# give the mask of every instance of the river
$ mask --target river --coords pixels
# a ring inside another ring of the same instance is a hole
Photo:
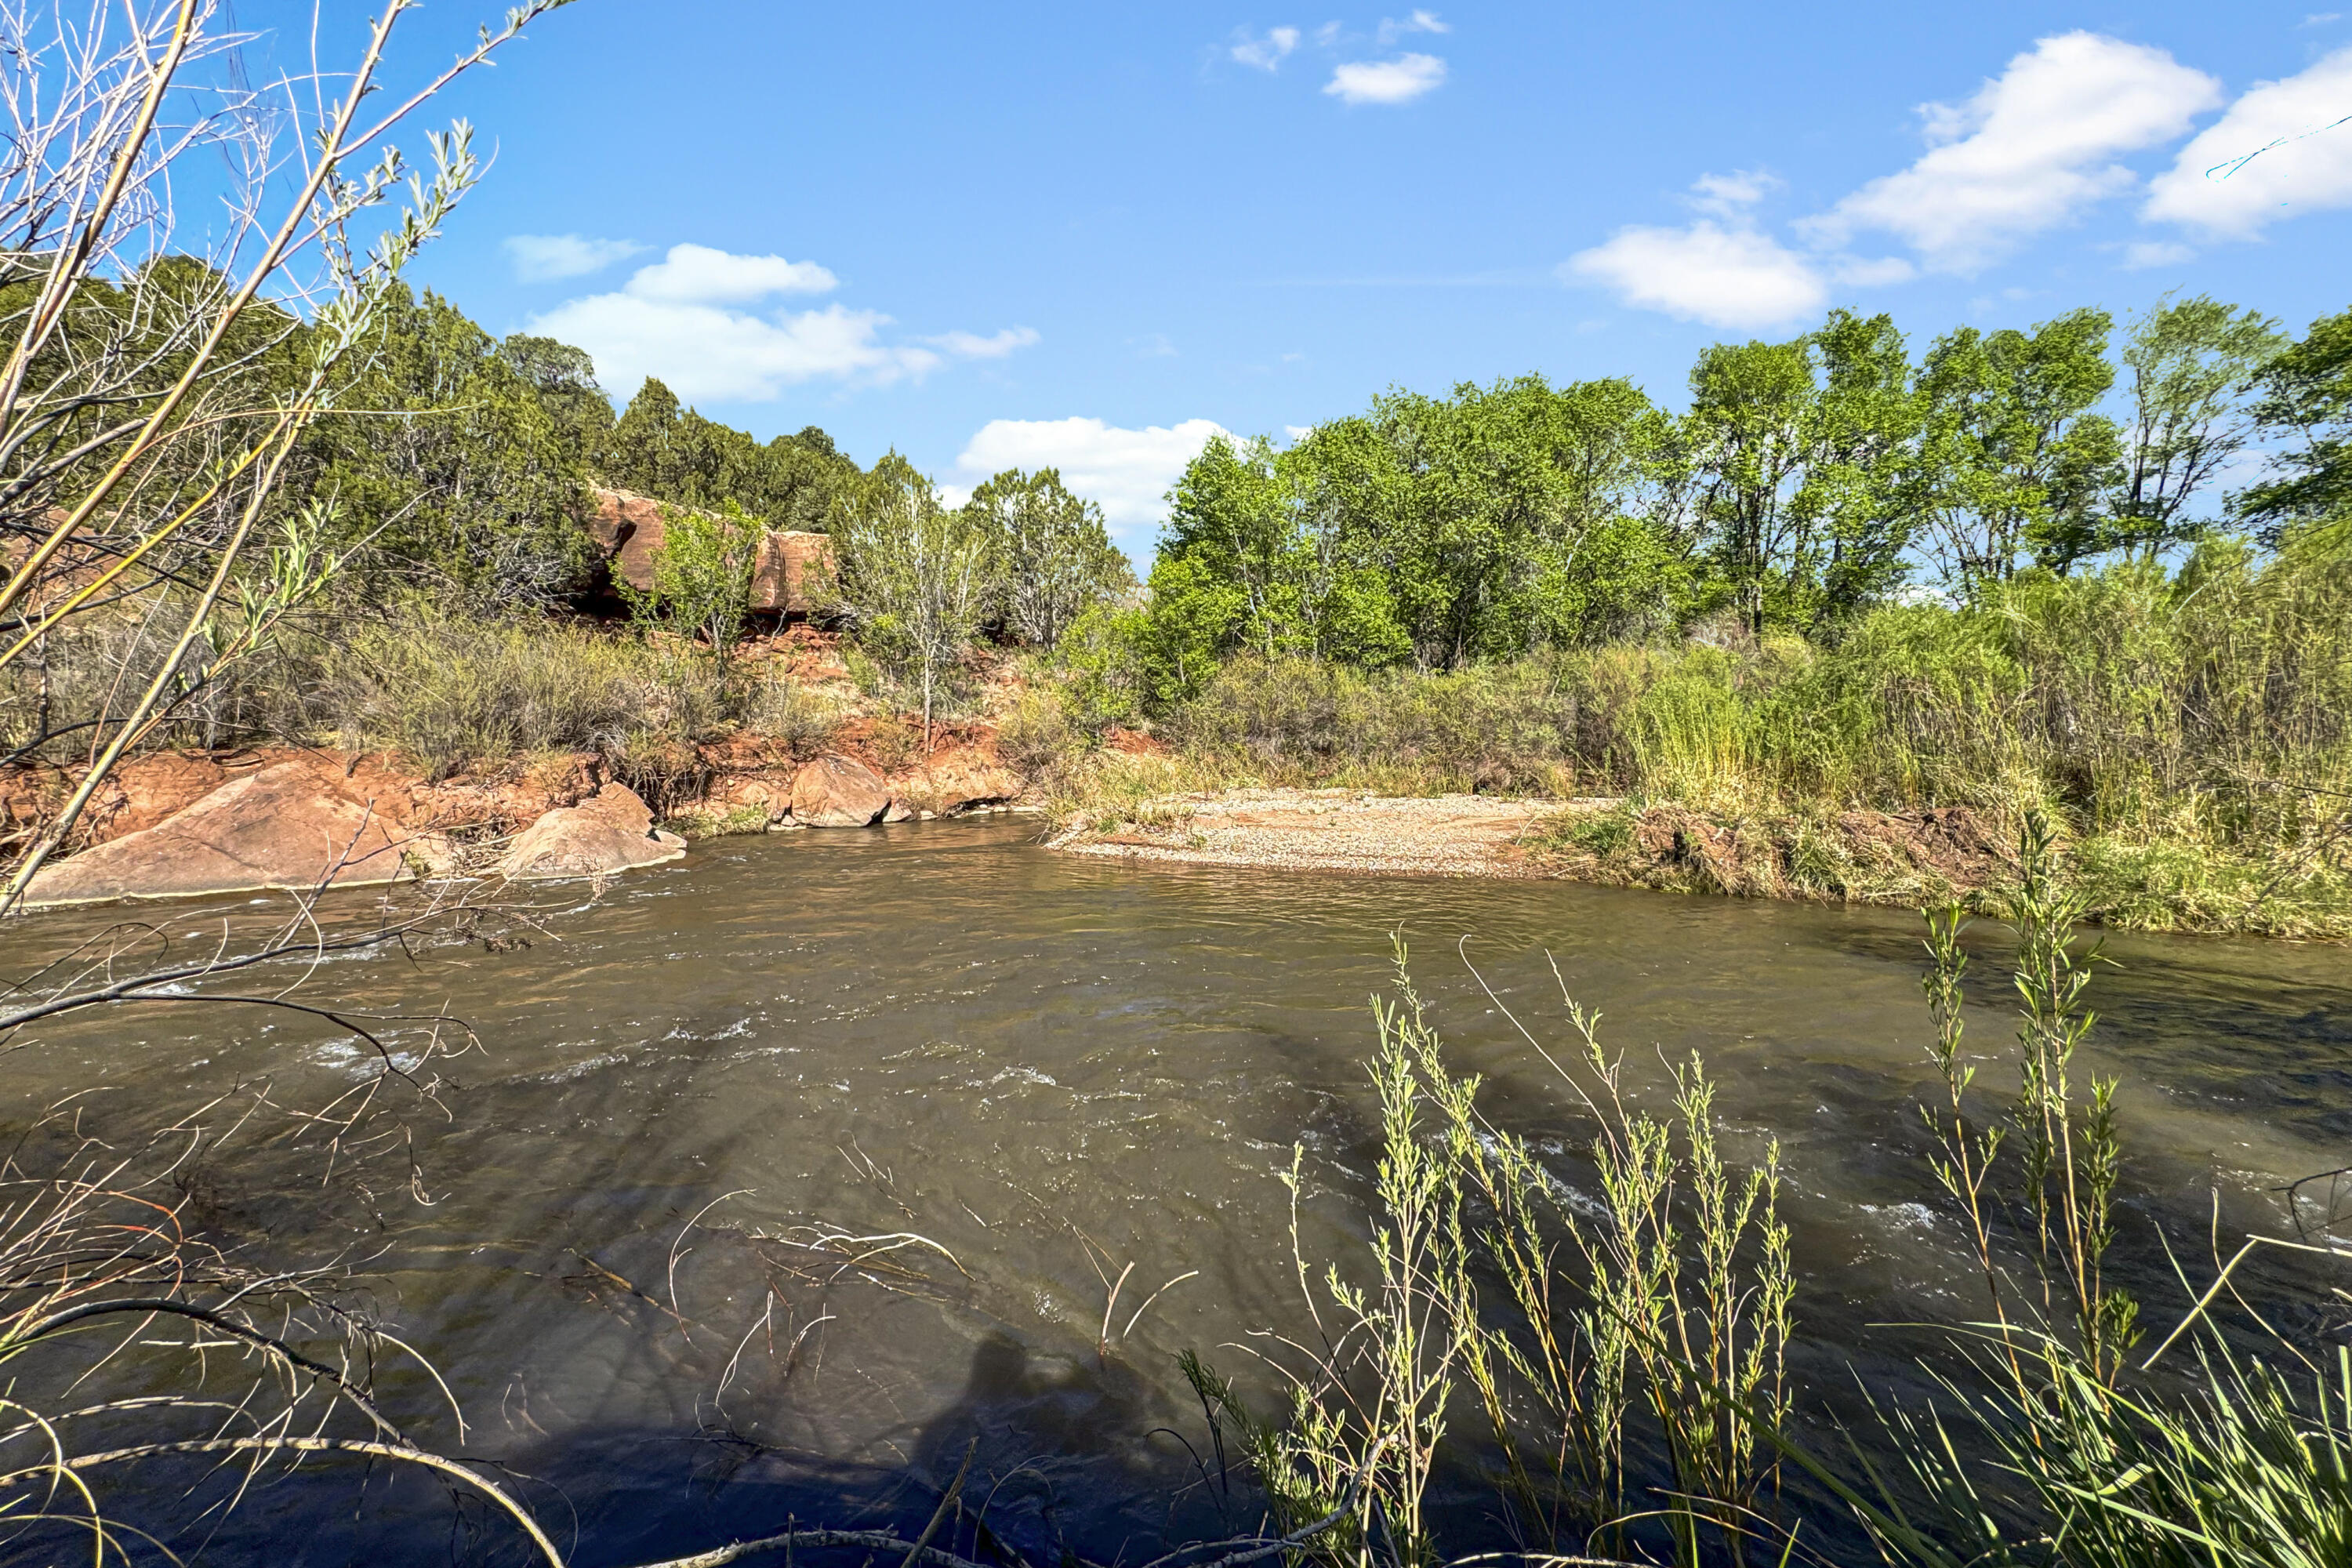
[[[226,1166],[210,1175],[221,1223],[279,1250],[341,1250],[405,1337],[439,1367],[470,1423],[462,1448],[446,1415],[422,1428],[446,1450],[497,1457],[583,1564],[629,1563],[810,1520],[918,1527],[974,1439],[994,1523],[1035,1556],[1059,1540],[1097,1560],[1149,1558],[1165,1539],[1253,1525],[1229,1508],[1175,1354],[1195,1347],[1277,1412],[1250,1331],[1304,1324],[1282,1173],[1307,1148],[1301,1246],[1309,1261],[1360,1259],[1374,1131],[1368,997],[1386,985],[1397,931],[1457,1065],[1488,1076],[1490,1115],[1533,1138],[1574,1138],[1569,1100],[1469,969],[1541,1037],[1561,1036],[1552,960],[1659,1107],[1660,1058],[1704,1054],[1733,1156],[1780,1142],[1800,1272],[1798,1377],[1833,1401],[1853,1377],[1902,1392],[1914,1341],[1870,1325],[1965,1316],[1973,1302],[1911,1107],[1931,1083],[1917,917],[1895,911],[1687,898],[1567,885],[1127,867],[1040,849],[1026,821],[998,819],[714,841],[551,919],[527,947],[451,946],[322,963],[299,994],[316,1005],[462,1016],[482,1047],[440,1065],[439,1107],[388,1093],[377,1113],[412,1136],[419,1194],[377,1179],[362,1204]],[[2085,1065],[2122,1078],[2129,1267],[2158,1321],[2179,1310],[2152,1227],[2200,1264],[2216,1201],[2224,1228],[2280,1227],[2279,1183],[2342,1163],[2352,1131],[2352,966],[2340,948],[2116,937],[2091,994],[2101,1018]],[[54,1027],[9,1060],[8,1119],[99,1079],[113,1113],[157,1114],[265,1079],[281,1105],[321,1103],[370,1059],[331,1023],[250,1007],[147,1007]],[[330,1468],[249,1499],[205,1561],[350,1562],[397,1546],[499,1556],[499,1527],[432,1486]],[[915,1232],[941,1247],[889,1252],[912,1276],[887,1290],[788,1247],[750,1239],[821,1223],[860,1236]],[[1999,931],[1977,931],[1971,1044],[1996,1054],[2013,1026]],[[40,917],[10,934],[10,966],[121,916],[98,910]],[[394,1371],[386,1399],[429,1415],[430,1387]],[[166,912],[179,925],[256,910],[236,899]],[[395,1050],[418,1048],[423,1025],[383,1026]],[[1106,1280],[1126,1272],[1103,1355]]]

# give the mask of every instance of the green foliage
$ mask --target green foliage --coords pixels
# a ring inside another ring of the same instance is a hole
[[[824,531],[838,504],[855,490],[860,476],[855,464],[839,453],[827,435],[814,426],[761,444],[743,432],[710,420],[682,405],[662,382],[649,377],[611,430],[591,467],[607,485],[705,510],[732,500],[770,529]]]
[[[584,577],[590,552],[580,521],[585,502],[583,473],[539,391],[489,335],[430,291],[415,301],[402,289],[385,304],[363,365],[339,395],[342,411],[320,418],[305,436],[294,495],[332,502],[342,545],[353,548],[352,589],[366,597],[416,592],[477,610],[545,606],[572,593]]]
[[[1098,506],[1069,494],[1055,468],[1031,473],[1008,469],[976,487],[967,506],[986,543],[990,602],[986,617],[1008,637],[1051,650],[1076,622],[1097,605],[1125,596],[1135,586],[1131,569],[1110,540]]]
[[[685,639],[701,638],[707,645],[715,666],[724,668],[749,616],[752,576],[761,533],[759,522],[730,500],[715,512],[665,507],[663,542],[650,556],[651,585],[643,591],[621,583],[618,589],[639,625]]]
[[[2007,581],[2029,559],[2062,570],[2105,547],[2102,504],[2120,477],[2124,442],[2115,421],[2094,411],[2116,380],[2105,353],[2112,320],[2104,310],[2077,310],[2025,331],[1960,328],[1938,340],[1926,358],[1920,380],[1926,418],[1925,458],[1932,484],[1929,542],[1948,583],[1967,595]]]
[[[2264,530],[2265,538],[2275,543],[2296,525],[2338,521],[2352,514],[2352,309],[2315,321],[2304,340],[2283,352],[2263,369],[2258,381],[2262,395],[2254,412],[2261,430],[2301,443],[2282,456],[2283,476],[2252,486],[2238,500],[2239,515]]]
[[[499,355],[536,392],[540,404],[555,425],[571,461],[584,468],[607,444],[615,420],[611,405],[596,378],[593,359],[584,351],[546,337],[514,332],[499,344]]]
[[[488,625],[428,619],[362,623],[317,659],[280,672],[299,725],[289,738],[328,738],[348,751],[396,748],[437,779],[479,765],[544,752],[588,751],[613,758],[674,737],[698,739],[715,731],[730,715],[729,701],[709,663],[656,650],[634,640],[529,622]]]
[[[978,635],[988,584],[989,538],[970,510],[942,506],[931,481],[894,452],[886,455],[836,510],[833,530],[835,574],[828,609],[851,624],[861,645],[898,679],[915,682],[920,692],[926,746],[940,689]]]
[[[2246,447],[2254,427],[2244,400],[2255,375],[2287,345],[2275,320],[2200,296],[2161,303],[2137,320],[2120,357],[2128,374],[2127,465],[2101,544],[2152,556],[2166,546],[2190,541],[2204,531],[2189,514],[2189,502]]]
[[[1920,1360],[1934,1396],[1874,1406],[1877,1425],[1825,1443],[1797,1418],[1821,1392],[1785,1362],[1797,1267],[1776,1145],[1767,1140],[1744,1170],[1726,1156],[1711,1083],[1696,1058],[1645,1087],[1598,1042],[1595,1018],[1565,996],[1568,1049],[1549,1048],[1509,1018],[1567,1093],[1538,1142],[1490,1118],[1481,1079],[1453,1070],[1399,952],[1394,997],[1373,1000],[1380,1133],[1365,1257],[1314,1273],[1300,1247],[1304,1149],[1286,1173],[1296,1270],[1309,1323],[1265,1334],[1291,1392],[1287,1421],[1264,1422],[1196,1355],[1181,1365],[1220,1443],[1233,1426],[1283,1530],[1340,1516],[1302,1555],[1336,1564],[1444,1563],[1448,1552],[1424,1506],[1433,1477],[1487,1479],[1516,1554],[1557,1563],[1765,1563],[1819,1559],[1843,1511],[1897,1568],[2188,1568],[2221,1563],[2320,1568],[2352,1551],[2352,1350],[2307,1347],[2250,1310],[2242,1329],[2225,1330],[2211,1314],[2232,1272],[2255,1250],[2329,1257],[2326,1247],[2257,1234],[2224,1266],[2164,1342],[2138,1356],[2132,1305],[2104,1272],[2119,1220],[2116,1080],[2081,1081],[2069,1068],[2095,1022],[2083,1005],[2089,964],[2046,826],[2029,820],[2019,839],[2017,1096],[2005,1115],[1985,1103],[1966,1031],[1962,922],[1957,910],[1930,917],[1925,980],[1938,1089],[1920,1112],[1932,1149],[1926,1163],[1984,1288]],[[1813,1485],[1783,1488],[1790,1467]]]
[[[1369,416],[1322,425],[1288,450],[1214,439],[1179,479],[1152,586],[1151,615],[1175,623],[1154,633],[1156,685],[1171,692],[1195,689],[1200,651],[1306,655],[1376,667],[1410,661],[1425,668],[1520,653],[1538,643],[1589,642],[1669,619],[1682,544],[1629,510],[1666,427],[1640,393],[1621,380],[1552,388],[1538,376],[1462,388],[1447,400],[1397,394],[1377,399]]]

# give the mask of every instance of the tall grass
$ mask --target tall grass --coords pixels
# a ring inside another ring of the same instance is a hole
[[[2294,553],[2262,562],[2214,546],[2177,576],[2135,565],[2076,579],[2024,581],[1965,611],[1931,605],[1881,609],[1831,648],[1790,640],[1605,647],[1433,675],[1247,659],[1234,662],[1171,726],[1190,747],[1260,764],[1328,773],[1394,760],[1421,763],[1434,782],[1519,789],[1567,768],[1581,788],[1752,805],[2051,807],[2080,833],[2192,831],[2221,839],[2295,842],[2342,816],[2335,791],[2352,789],[2352,556]]]
[[[651,767],[656,758],[738,730],[773,740],[799,757],[821,752],[845,717],[837,702],[783,673],[741,663],[724,668],[687,645],[583,624],[530,618],[481,623],[406,609],[353,619],[316,635],[285,637],[221,682],[186,693],[159,743],[205,746],[265,741],[404,753],[433,781],[515,758],[558,752],[593,752],[617,764]],[[78,629],[82,644],[61,639],[0,693],[0,718],[28,731],[43,712],[51,725],[103,712],[117,689],[111,672],[144,634],[135,623],[104,623]],[[43,761],[71,762],[77,753],[69,738],[43,748]]]
[[[2139,564],[2072,579],[2023,579],[1967,609],[1931,604],[1878,609],[1831,647],[1734,633],[1655,646],[1617,645],[1433,673],[1240,657],[1160,728],[1202,779],[1274,785],[1333,785],[1401,794],[1481,791],[1542,796],[1605,796],[1702,813],[1773,865],[1753,876],[1701,878],[1691,886],[1931,902],[1952,889],[1908,861],[1890,862],[1841,816],[1966,807],[1983,834],[2007,838],[2035,810],[2060,825],[2070,844],[2067,870],[2099,921],[2137,927],[2352,936],[2352,552],[2309,544],[2263,560],[2224,544],[2205,548],[2178,574]],[[1103,818],[1116,803],[1088,798],[1085,770],[1066,768],[1072,813]],[[1632,843],[1631,824],[1563,824],[1572,849],[1596,832]],[[1121,763],[1106,778],[1121,794],[1134,770]]]
[[[1906,1568],[2147,1568],[2222,1563],[2315,1568],[2352,1553],[2352,1349],[2315,1349],[2273,1331],[2260,1313],[2226,1331],[2211,1315],[2234,1261],[2153,1352],[2144,1350],[2139,1305],[2111,1279],[2106,1261],[2123,1218],[2115,1081],[2083,1079],[2073,1060],[2096,1022],[2082,1003],[2096,950],[2081,943],[2047,824],[2031,819],[2021,835],[2014,1099],[1987,1101],[1965,1036],[1959,914],[1946,910],[1928,921],[1927,991],[1940,1092],[1919,1111],[1935,1142],[1928,1167],[1980,1268],[1983,1300],[1922,1359],[1935,1400],[1885,1405],[1835,1448],[1802,1435],[1800,1421],[1827,1391],[1800,1385],[1786,1367],[1795,1270],[1776,1148],[1742,1171],[1725,1159],[1701,1063],[1670,1068],[1671,1113],[1641,1110],[1590,1016],[1570,1001],[1567,1052],[1521,1032],[1582,1114],[1569,1156],[1591,1171],[1591,1197],[1569,1184],[1580,1174],[1484,1114],[1479,1079],[1451,1071],[1400,952],[1394,999],[1374,1001],[1381,1137],[1369,1251],[1351,1265],[1297,1268],[1309,1322],[1276,1342],[1292,1392],[1286,1420],[1262,1421],[1197,1357],[1184,1366],[1215,1423],[1235,1425],[1284,1521],[1351,1506],[1353,1531],[1327,1537],[1315,1555],[1360,1567],[1446,1562],[1449,1548],[1425,1503],[1437,1473],[1486,1477],[1517,1552],[1533,1561],[1817,1563],[1841,1528],[1859,1528],[1886,1562]],[[2260,1237],[2246,1245],[2320,1254],[2307,1244]]]

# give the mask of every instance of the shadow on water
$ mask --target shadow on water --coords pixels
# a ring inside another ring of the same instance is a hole
[[[384,1201],[366,1237],[373,1281],[407,1335],[446,1373],[472,1424],[466,1453],[498,1459],[588,1568],[677,1554],[798,1520],[919,1531],[976,1439],[969,1495],[1032,1562],[1147,1560],[1165,1542],[1255,1526],[1248,1488],[1218,1486],[1200,1413],[1174,1367],[1184,1348],[1209,1353],[1265,1415],[1281,1409],[1276,1380],[1234,1343],[1303,1319],[1280,1173],[1306,1148],[1300,1242],[1310,1265],[1360,1262],[1377,1131],[1367,996],[1387,984],[1391,931],[1414,942],[1416,976],[1457,1068],[1484,1074],[1495,1119],[1551,1149],[1560,1180],[1591,1193],[1574,1104],[1464,964],[1547,1043],[1562,1037],[1554,959],[1652,1109],[1664,1109],[1667,1061],[1705,1055],[1733,1157],[1780,1144],[1801,1281],[1792,1371],[1831,1410],[1853,1413],[1855,1379],[1907,1401],[1924,1394],[1912,1338],[1873,1326],[1966,1317],[1973,1281],[1938,1204],[1913,1103],[1930,1083],[1916,916],[1570,887],[1121,867],[1049,855],[1002,821],[720,842],[618,886],[525,952],[453,950],[326,966],[310,983],[318,998],[393,1011],[447,1005],[480,1030],[487,1050],[446,1065],[448,1118],[412,1118],[433,1205]],[[2095,986],[2097,1070],[2122,1073],[2133,1239],[2124,1263],[2160,1319],[2178,1292],[2156,1236],[2200,1258],[2217,1196],[2228,1226],[2279,1227],[2278,1183],[2342,1162],[2352,998],[2340,950],[2118,938]],[[4,1119],[97,1080],[158,1109],[263,1078],[289,1103],[331,1093],[356,1069],[348,1043],[251,1016],[184,1008],[71,1026],[13,1059]],[[409,1554],[519,1561],[505,1528],[433,1483],[339,1466],[262,1489],[228,1521],[206,1561],[337,1563]],[[291,1174],[236,1199],[277,1243],[351,1246],[351,1219]],[[909,1247],[885,1288],[780,1243],[822,1221],[856,1237],[917,1232],[954,1258]],[[1971,1043],[1996,1058],[2013,1027],[1999,931],[1977,928]],[[1444,1489],[1466,1538],[1492,1531],[1484,1483],[1454,1476]],[[89,914],[11,932],[20,952],[98,921]],[[430,1387],[394,1372],[387,1395],[422,1412]],[[1132,1266],[1101,1356],[1108,1280]]]

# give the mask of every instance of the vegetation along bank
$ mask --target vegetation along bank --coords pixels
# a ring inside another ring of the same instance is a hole
[[[1506,841],[1416,817],[1426,868],[1557,875],[1681,890],[1916,903],[2005,899],[2018,824],[2037,807],[2061,826],[2064,873],[2098,921],[2137,928],[2352,936],[2352,634],[2344,436],[2352,393],[2352,310],[2292,336],[2250,310],[2175,300],[2124,329],[2084,309],[2025,331],[1955,329],[1916,353],[1889,320],[1840,312],[1794,341],[1717,345],[1699,356],[1680,414],[1625,381],[1517,379],[1433,396],[1395,391],[1292,442],[1213,440],[1178,479],[1157,556],[1139,584],[1091,505],[1051,472],[999,474],[955,508],[895,452],[862,469],[814,427],[763,443],[702,416],[649,380],[615,418],[584,353],[541,337],[491,338],[444,300],[397,296],[339,405],[306,428],[271,506],[285,546],[335,566],[257,648],[183,685],[139,746],[183,761],[309,750],[375,759],[482,857],[581,791],[531,780],[612,781],[685,835],[787,826],[801,771],[835,757],[886,781],[961,771],[978,783],[897,788],[901,816],[1022,798],[1052,815],[1058,844],[1160,857],[1370,865],[1370,849],[1240,843],[1229,831],[1260,790],[1528,802]],[[21,841],[54,815],[126,680],[163,668],[149,605],[63,619],[5,672],[6,811]],[[312,328],[289,318],[238,372],[268,395]],[[93,847],[156,816],[127,804],[78,822],[70,847]],[[104,567],[66,551],[41,591],[61,601]]]

